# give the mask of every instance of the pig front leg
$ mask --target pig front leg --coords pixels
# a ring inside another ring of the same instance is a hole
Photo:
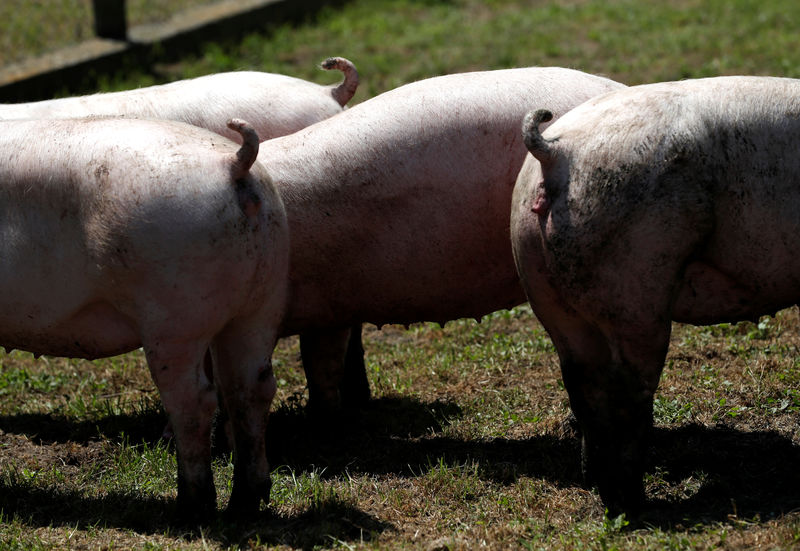
[[[143,339],[143,345],[152,377],[158,389],[175,436],[178,462],[178,483],[177,516],[180,521],[203,524],[211,520],[216,510],[216,494],[211,467],[211,428],[213,415],[217,402],[213,385],[203,370],[203,362],[208,343],[193,341],[176,342],[163,339]]]
[[[309,391],[309,410],[318,413],[327,413],[346,407],[360,407],[368,402],[370,395],[369,383],[366,376],[360,324],[356,324],[348,328],[326,329],[308,331],[300,335],[300,349]]]
[[[340,386],[340,394],[342,402],[345,407],[354,408],[363,407],[369,402],[371,395],[370,386],[366,373],[362,335],[362,324],[353,324],[350,329],[350,334],[344,364],[344,373],[342,382]]]

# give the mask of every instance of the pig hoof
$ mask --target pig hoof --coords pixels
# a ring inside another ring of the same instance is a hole
[[[329,389],[325,391],[315,388],[309,388],[309,396],[306,408],[308,414],[317,419],[323,419],[328,416],[335,416],[341,413],[342,409],[343,401],[339,391]]]
[[[161,439],[165,441],[169,441],[173,439],[175,434],[172,426],[171,422],[168,421],[162,430]]]
[[[173,516],[173,524],[183,527],[190,528],[206,526],[210,525],[216,518],[216,505],[215,500],[210,501],[206,500],[200,500],[190,503],[186,500],[178,499],[176,506],[176,510]]]
[[[371,398],[371,393],[368,383],[366,388],[355,388],[351,387],[340,389],[342,407],[349,409],[360,409],[367,406]]]
[[[371,392],[370,387],[362,361],[358,368],[346,369],[343,380],[339,387],[339,393],[341,406],[348,409],[357,409],[365,407],[369,402],[371,398]]]
[[[231,521],[236,521],[252,519],[259,515],[260,505],[262,501],[268,506],[271,487],[271,480],[268,479],[261,483],[251,484],[246,488],[242,488],[242,485],[234,485],[228,505],[225,512],[225,517]]]
[[[600,488],[600,496],[606,508],[606,515],[610,520],[624,514],[629,522],[636,519],[644,512],[646,501],[644,491],[642,486],[634,488],[630,487],[624,489],[616,488],[609,490]]]
[[[206,525],[213,521],[216,515],[216,490],[212,480],[208,480],[205,484],[191,485],[182,480],[179,474],[178,487],[178,496],[176,502],[176,512],[174,516],[178,524],[186,526],[197,526]]]

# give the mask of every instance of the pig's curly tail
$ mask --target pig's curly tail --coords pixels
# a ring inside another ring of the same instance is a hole
[[[232,171],[234,179],[240,179],[246,176],[256,159],[258,154],[260,141],[257,133],[253,127],[245,121],[240,119],[230,119],[227,123],[228,128],[237,132],[241,135],[243,142],[235,157]]]
[[[542,136],[538,127],[543,123],[548,122],[553,118],[552,112],[542,109],[529,112],[525,117],[522,126],[522,132],[525,145],[530,152],[540,161],[544,158],[548,158],[552,156],[550,144]]]
[[[338,57],[330,57],[321,63],[321,68],[327,70],[338,69],[344,73],[344,80],[339,84],[332,88],[331,92],[335,100],[343,107],[354,95],[357,89],[359,82],[359,75],[354,64],[346,58]]]

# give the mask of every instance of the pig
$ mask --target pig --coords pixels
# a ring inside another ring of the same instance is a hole
[[[226,126],[226,121],[234,117],[246,120],[253,125],[261,140],[282,136],[339,113],[356,92],[359,79],[356,68],[348,59],[333,57],[324,61],[321,66],[326,70],[337,69],[344,73],[344,80],[336,86],[323,86],[285,75],[248,71],[220,73],[171,83],[132,90],[17,104],[0,104],[0,120],[34,118],[71,118],[95,115],[164,119],[184,122],[207,129],[241,143],[240,135]]]
[[[229,127],[242,135],[242,146],[206,130],[171,121],[93,118],[87,119],[0,121],[0,328],[0,345],[44,354],[91,359],[115,355],[142,347],[152,376],[175,431],[178,460],[178,512],[188,520],[209,518],[217,506],[211,468],[210,431],[217,395],[202,366],[207,349],[211,351],[216,386],[232,422],[235,444],[234,482],[229,511],[253,511],[270,493],[264,439],[268,408],[277,388],[270,360],[285,305],[288,286],[288,231],[284,207],[266,171],[255,161],[260,141],[253,128],[241,121],[231,121]]]
[[[513,197],[511,231],[515,260],[530,303],[556,345],[571,406],[582,432],[584,473],[596,486],[610,514],[638,515],[646,505],[643,483],[643,458],[653,419],[653,400],[668,348],[672,321],[701,324],[750,320],[797,303],[800,293],[800,157],[800,79],[732,76],[645,85],[612,92],[581,105],[540,133],[539,125],[551,117],[545,109],[533,112],[524,120],[524,140],[531,153],[519,174]]]
[[[19,104],[0,105],[0,120],[32,118],[71,118],[95,115],[161,119],[181,121],[205,128],[241,143],[240,135],[225,124],[230,117],[239,117],[251,122],[262,140],[283,136],[341,112],[356,92],[360,77],[353,63],[341,57],[330,57],[320,65],[325,70],[337,69],[343,72],[344,80],[336,86],[322,86],[284,75],[243,71],[217,74],[134,90]],[[351,369],[348,380],[343,385],[350,393],[346,403],[361,405],[369,398],[369,387],[364,370],[360,331],[354,331],[348,344]],[[172,431],[168,426],[164,431],[164,437],[172,438]]]
[[[514,265],[509,238],[509,221],[512,189],[527,152],[519,131],[520,122],[531,103],[553,103],[559,115],[593,96],[624,86],[611,80],[565,68],[533,67],[448,75],[415,82],[380,95],[296,133],[262,143],[259,156],[284,200],[292,239],[290,267],[290,295],[281,335],[299,334],[309,389],[309,407],[326,411],[350,399],[370,395],[360,350],[348,349],[347,335],[362,322],[407,324],[427,320],[443,323],[456,318],[479,316],[522,303],[525,299]]]

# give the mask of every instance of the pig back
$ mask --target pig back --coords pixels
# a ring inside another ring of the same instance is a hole
[[[272,176],[285,202],[292,236],[291,261],[291,296],[287,330],[357,321],[405,323],[426,320],[442,322],[460,317],[478,316],[523,302],[524,298],[512,259],[509,234],[511,192],[526,153],[520,130],[522,118],[532,105],[549,105],[558,116],[588,98],[623,85],[595,76],[559,68],[529,68],[450,75],[413,83],[381,95],[293,135],[263,143],[259,158]]]
[[[0,120],[35,118],[68,118],[98,116],[117,116],[180,121],[207,129],[241,143],[240,136],[225,125],[228,119],[235,117],[248,121],[255,127],[261,140],[282,136],[339,113],[342,109],[331,94],[329,88],[289,76],[251,71],[239,71],[215,74],[132,90],[96,94],[17,104],[0,104]]]

